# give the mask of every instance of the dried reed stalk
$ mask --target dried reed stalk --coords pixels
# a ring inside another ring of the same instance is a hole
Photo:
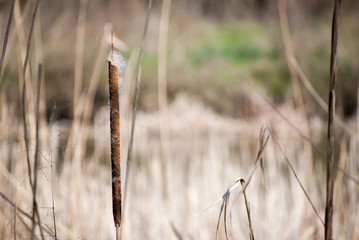
[[[37,192],[37,170],[39,166],[39,148],[40,144],[39,139],[39,125],[40,119],[39,115],[40,95],[41,91],[42,71],[43,65],[39,63],[38,70],[38,81],[37,90],[36,107],[35,112],[36,110],[36,131],[35,129],[36,136],[35,140],[36,140],[35,146],[34,167],[34,171],[33,192],[33,209],[37,208],[36,194]],[[32,232],[34,232],[35,228],[35,222],[33,222],[32,228]],[[33,211],[33,219],[35,219],[35,211]]]
[[[267,126],[266,128],[262,128],[260,131],[259,144],[259,148],[255,162],[255,165],[248,178],[247,182],[243,182],[242,187],[242,188],[237,194],[237,198],[244,192],[251,181],[252,178],[256,170],[261,163],[262,162],[261,160],[264,153],[264,151],[268,142],[269,138],[271,135],[270,129]],[[224,225],[225,235],[227,240],[229,239],[228,235],[227,226],[227,208],[230,195],[234,189],[238,188],[240,183],[242,183],[238,177],[229,187],[222,197],[220,198],[215,202],[204,210],[203,212],[206,211],[217,203],[221,201],[222,201],[222,203],[217,223],[216,232],[216,239],[218,239],[218,232],[221,216],[223,212],[224,221]]]
[[[75,58],[74,93],[74,107],[73,111],[74,117],[76,120],[80,117],[80,113],[75,109],[79,107],[80,98],[82,89],[83,73],[83,58],[85,38],[85,28],[86,20],[87,6],[88,0],[81,0],[80,2],[80,6],[79,13],[77,21],[76,42],[76,54]]]
[[[324,157],[326,156],[326,154],[324,150],[317,144],[300,130],[297,126],[290,121],[271,101],[260,93],[258,91],[248,80],[245,80],[247,84],[249,84],[257,95],[263,99],[288,125],[304,139],[309,142],[312,146],[317,152],[318,153]],[[343,172],[344,176],[358,186],[359,186],[359,181],[357,177],[353,176],[335,162],[333,162],[334,167],[338,170],[342,172]],[[336,123],[339,123],[339,121],[343,121],[335,116]],[[345,131],[345,128],[342,129]]]
[[[269,128],[270,135],[272,139],[277,146],[281,153],[284,158],[289,166],[292,172],[300,187],[305,195],[311,206],[316,215],[324,227],[324,222],[319,214],[318,210],[317,209],[314,205],[314,204],[309,195],[305,189],[296,172],[293,166],[284,152],[279,143],[273,135],[270,129]]]
[[[158,101],[160,112],[159,120],[160,128],[160,144],[162,156],[161,157],[162,172],[163,192],[165,198],[167,201],[169,197],[168,188],[168,180],[169,180],[167,176],[168,162],[171,162],[171,155],[170,138],[168,122],[168,112],[167,89],[167,42],[169,21],[171,5],[171,0],[163,0],[162,5],[160,23],[159,29],[158,52]]]
[[[221,216],[223,212],[224,216],[224,228],[226,239],[229,239],[228,235],[227,226],[226,216],[227,212],[227,208],[230,195],[233,191],[235,189],[239,187],[240,182],[243,188],[237,193],[237,197],[234,201],[243,193],[246,201],[247,202],[245,192],[245,191],[251,180],[256,170],[260,164],[262,160],[263,153],[269,139],[271,137],[274,142],[277,146],[290,168],[294,176],[313,209],[313,210],[320,221],[324,227],[324,222],[320,216],[318,211],[314,205],[313,201],[312,201],[299,178],[288,158],[283,151],[275,137],[273,135],[269,127],[265,127],[267,128],[261,129],[259,141],[260,145],[255,162],[255,165],[246,182],[242,179],[237,178],[229,187],[223,196],[203,211],[204,212],[206,211],[217,203],[222,201],[222,203],[218,219],[216,231],[216,239],[218,239],[218,232]],[[249,225],[251,233],[250,234],[250,239],[254,239],[253,231],[251,225],[251,221],[249,213],[249,208],[247,203],[246,203],[247,210],[247,214],[249,219]]]
[[[124,59],[120,53],[114,51],[112,46],[112,50],[109,57],[107,59],[109,63],[109,94],[110,116],[111,144],[111,156],[112,178],[112,195],[113,213],[114,221],[116,229],[116,239],[119,239],[119,229],[121,225],[121,209],[122,205],[121,200],[121,173],[120,150],[120,108],[119,104],[120,96],[119,90],[122,84],[122,76],[124,71],[125,65]]]
[[[25,217],[31,221],[33,221],[32,216],[30,215],[25,211],[16,205],[10,198],[6,197],[6,195],[0,191],[0,197],[3,199],[14,208],[15,208],[18,213],[17,216],[22,222],[29,231],[31,231],[30,227],[28,227],[26,223],[21,220],[22,219],[19,214],[19,213],[23,215]],[[48,234],[53,236],[53,233],[50,228],[43,228],[44,231]],[[36,225],[41,223],[35,220]]]
[[[294,63],[290,60],[294,57],[294,49],[293,49],[289,26],[287,10],[287,0],[278,0],[278,9],[280,22],[280,26],[288,67],[291,79],[292,87],[293,94],[296,107],[296,109],[304,121],[303,122],[303,131],[306,135],[310,137],[309,124],[307,116],[303,98],[298,76]],[[308,167],[312,168],[313,157],[312,148],[309,142],[303,141],[304,147],[304,151],[306,158],[308,162]],[[310,170],[313,171],[313,169]]]
[[[125,189],[124,194],[125,194],[124,199],[124,208],[125,210],[127,200],[128,192],[129,180],[129,176],[132,159],[132,154],[134,134],[135,125],[138,105],[139,95],[140,82],[141,82],[142,67],[143,59],[144,45],[147,33],[152,5],[152,0],[149,0],[148,5],[145,22],[144,31],[142,36],[140,49],[139,56],[139,60],[136,78],[135,89],[134,99],[132,109],[132,120],[131,125],[130,142],[128,147],[128,151],[126,163]],[[125,222],[125,216],[123,216],[121,221]],[[121,228],[121,237],[123,234],[123,228]]]
[[[247,199],[245,190],[243,190],[243,192],[245,203],[246,209],[249,225],[250,232],[249,234],[249,238],[250,240],[254,240],[254,235],[252,225],[250,213],[250,207],[248,202]],[[243,186],[245,182],[244,179],[240,179],[241,185]]]
[[[56,219],[55,210],[54,189],[54,181],[55,172],[54,168],[53,154],[51,150],[50,157],[51,165],[50,163],[51,171],[51,198],[52,206],[51,208],[53,216],[53,221],[54,235],[54,239],[57,240],[57,234]],[[52,126],[54,118],[56,106],[55,102],[54,101],[53,107],[53,111],[49,122],[50,136],[50,143],[51,149],[53,149],[52,144]]]
[[[337,67],[337,53],[339,21],[340,10],[340,6],[341,0],[335,0],[333,16],[332,27],[331,53],[330,74],[330,90],[329,94],[328,123],[327,150],[327,177],[326,198],[325,221],[325,240],[332,240],[333,224],[333,205],[334,177],[333,169],[334,157],[334,149],[335,139],[334,128],[335,106],[335,90]]]
[[[43,231],[41,224],[41,220],[36,199],[36,195],[35,186],[32,179],[32,173],[29,152],[29,146],[28,141],[29,137],[28,133],[26,115],[26,86],[25,75],[28,61],[29,51],[34,25],[34,21],[36,16],[39,3],[39,0],[37,0],[35,3],[30,30],[27,42],[26,54],[23,66],[22,72],[24,80],[23,82],[22,99],[22,107],[23,127],[25,140],[26,156],[28,169],[29,181],[33,196],[33,210],[32,221],[33,223],[31,233],[31,239],[33,239],[35,231],[35,216],[37,217],[41,238],[44,240],[44,236]]]
[[[3,48],[0,61],[0,81],[1,83],[1,78],[3,63],[6,51],[7,45],[10,29],[12,18],[14,10],[15,0],[13,0],[11,4],[11,8],[10,10],[9,17],[7,25],[7,27],[4,39]]]

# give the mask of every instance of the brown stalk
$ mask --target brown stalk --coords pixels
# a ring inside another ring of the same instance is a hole
[[[35,214],[36,214],[38,221],[38,225],[40,230],[41,238],[44,239],[43,231],[42,229],[40,215],[38,210],[36,198],[36,194],[33,183],[32,178],[31,164],[30,161],[29,149],[28,138],[29,140],[26,118],[26,87],[25,74],[28,61],[29,50],[34,24],[34,22],[38,8],[39,0],[37,0],[35,4],[32,20],[30,28],[30,32],[28,38],[26,51],[26,55],[23,66],[23,71],[22,71],[24,79],[23,83],[22,98],[22,108],[23,126],[25,141],[26,155],[28,170],[28,176],[33,196],[33,209],[34,213],[32,217],[33,217],[33,222],[35,222]],[[35,235],[34,234],[34,224],[33,226],[31,236]]]
[[[33,209],[37,208],[36,194],[37,190],[37,171],[39,163],[39,158],[38,154],[40,150],[39,149],[39,144],[40,146],[39,139],[39,121],[40,123],[39,114],[40,94],[41,85],[42,77],[42,64],[39,64],[38,69],[38,83],[37,90],[36,109],[36,131],[35,129],[36,137],[35,149],[34,164],[34,173],[33,192]],[[35,229],[35,222],[33,222],[32,229],[32,233],[34,233]],[[33,211],[33,219],[35,219],[35,211]]]
[[[243,192],[245,203],[246,209],[249,225],[250,232],[249,234],[249,238],[250,240],[254,240],[255,239],[254,236],[252,225],[250,213],[250,207],[248,202],[247,199],[245,190],[243,190]],[[245,182],[244,179],[240,179],[241,185],[243,186]]]
[[[9,15],[8,24],[7,22],[7,27],[4,39],[3,48],[0,61],[0,81],[1,83],[1,78],[3,63],[7,47],[7,45],[10,29],[12,18],[14,10],[15,0],[13,0],[11,4],[11,7]]]
[[[338,37],[340,6],[341,0],[335,0],[333,16],[332,27],[331,55],[330,72],[330,88],[329,97],[328,120],[327,153],[327,177],[326,198],[325,221],[325,240],[331,240],[333,232],[333,205],[334,177],[333,167],[334,159],[334,147],[335,141],[334,128],[335,106],[335,90],[337,67],[337,53]]]
[[[118,81],[119,73],[117,67],[113,62],[113,49],[112,52],[109,63],[109,93],[110,115],[111,144],[111,157],[112,179],[112,195],[113,213],[114,221],[116,229],[116,239],[119,239],[119,229],[121,225],[121,175],[120,152],[120,119],[119,115],[120,111],[119,104],[119,85]]]

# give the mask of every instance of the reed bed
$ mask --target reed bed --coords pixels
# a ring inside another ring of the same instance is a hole
[[[173,160],[167,170],[169,174],[169,193],[172,200],[165,209],[165,201],[162,197],[160,130],[158,123],[159,112],[151,114],[139,113],[134,140],[134,158],[132,177],[130,178],[128,207],[131,211],[124,226],[124,238],[129,239],[156,239],[160,238],[178,239],[171,226],[172,224],[184,239],[197,238],[214,238],[218,215],[219,204],[202,213],[204,209],[213,203],[232,181],[239,176],[246,177],[253,166],[258,144],[258,132],[250,129],[260,129],[265,123],[269,125],[296,171],[321,216],[324,216],[324,162],[314,166],[315,173],[305,164],[301,137],[295,132],[261,99],[256,99],[262,114],[254,121],[223,118],[201,104],[183,95],[168,107],[171,148]],[[97,113],[96,121],[87,141],[103,143],[95,145],[99,154],[97,158],[87,159],[82,168],[74,171],[75,161],[58,164],[54,183],[55,189],[56,216],[59,239],[89,238],[114,239],[111,199],[111,185],[108,176],[110,166],[104,159],[109,159],[110,145],[108,126],[107,105]],[[264,161],[264,175],[259,170],[255,174],[246,192],[251,208],[251,217],[255,239],[268,238],[292,239],[299,236],[303,239],[319,239],[323,237],[323,226],[316,216],[302,191],[290,171],[274,141],[269,141],[263,155]],[[335,206],[340,210],[334,217],[334,239],[351,239],[358,234],[356,227],[357,215],[357,185],[344,177],[337,180]],[[1,185],[8,197],[11,190],[15,193],[11,199],[19,208],[30,213],[31,201],[26,201],[31,195],[31,190],[27,185],[22,183],[26,165],[20,163],[11,167],[11,171],[2,163]],[[40,213],[43,224],[51,226],[53,218],[49,210],[51,206],[51,184],[47,170],[48,164],[45,159],[41,158],[42,169],[38,179]],[[239,198],[236,204],[229,204],[228,221],[229,238],[236,237],[248,238],[248,221],[243,198]],[[3,130],[1,149],[1,160],[8,164],[11,158],[24,156],[24,148],[23,141],[16,141],[16,127]],[[51,149],[41,151],[41,156],[48,156],[51,152],[54,160],[60,158],[66,133],[70,127],[56,121],[52,127],[53,140]],[[348,144],[350,139],[343,138],[343,144],[340,150],[341,160],[340,164],[353,175],[351,166],[356,166],[353,145]],[[2,222],[2,240],[13,237],[14,211],[5,201],[6,207],[1,209],[2,218],[8,220]],[[311,120],[311,131],[316,134],[325,134],[325,122],[317,118]],[[300,127],[300,118],[290,106],[283,106],[279,109]],[[14,104],[9,110],[14,114],[2,115],[2,126],[7,125],[15,118]],[[17,226],[18,238],[26,237],[27,230],[17,217]],[[224,230],[221,224],[219,230],[219,239],[224,238]],[[128,143],[128,139],[124,133],[121,137],[121,143]],[[32,223],[18,211],[18,216],[28,223]],[[125,130],[129,120],[121,119]],[[102,131],[103,135],[95,134]],[[51,238],[48,232],[46,238]],[[75,186],[68,187],[70,183]]]
[[[253,82],[250,77],[242,84],[256,114],[240,118],[226,117],[217,113],[199,100],[182,93],[177,94],[171,102],[167,98],[167,35],[169,31],[171,1],[163,1],[158,67],[159,77],[158,93],[159,109],[151,112],[137,111],[144,46],[152,0],[149,5],[140,51],[132,50],[123,77],[122,97],[110,100],[110,111],[105,101],[94,109],[95,94],[101,78],[101,61],[105,62],[106,40],[110,38],[108,26],[104,29],[94,66],[87,83],[84,69],[87,0],[81,1],[77,25],[73,106],[52,104],[51,112],[46,113],[46,78],[42,80],[41,54],[42,50],[40,31],[36,31],[36,11],[40,1],[36,0],[34,5],[29,3],[22,9],[14,0],[10,10],[14,12],[16,32],[9,36],[9,49],[14,50],[13,39],[17,38],[17,54],[18,86],[23,100],[21,113],[17,102],[6,94],[6,89],[0,89],[0,239],[111,239],[118,238],[121,223],[121,239],[249,239],[312,239],[357,239],[359,235],[358,154],[358,137],[354,130],[355,122],[340,120],[333,112],[334,102],[329,102],[330,120],[338,119],[338,127],[327,123],[319,113],[306,114],[299,86],[301,80],[323,109],[327,107],[315,91],[294,56],[284,2],[280,1],[281,26],[287,60],[296,100],[276,106],[262,93],[247,82]],[[331,144],[332,155],[328,154],[330,178],[327,178],[325,149],[327,128],[337,131],[336,145]],[[119,93],[111,54],[109,58],[110,74],[110,93]],[[8,31],[7,29],[0,68],[5,69],[9,53],[5,54]],[[70,108],[74,119],[68,122],[58,117],[61,112]],[[25,17],[33,19],[29,29],[25,31]],[[326,196],[326,179],[332,187],[330,195]],[[135,87],[134,80],[138,52],[139,62]],[[128,49],[118,38],[118,48]],[[121,190],[122,179],[126,179],[125,191]],[[125,70],[117,68],[117,75]],[[30,51],[33,42],[35,54]],[[113,232],[113,219],[117,230]]]

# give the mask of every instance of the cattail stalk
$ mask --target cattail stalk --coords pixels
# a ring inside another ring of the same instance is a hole
[[[120,99],[120,91],[122,83],[122,77],[125,67],[125,63],[124,59],[120,53],[115,51],[112,49],[111,53],[107,59],[109,63],[109,94],[110,116],[111,144],[111,158],[112,180],[112,193],[113,213],[114,221],[116,229],[116,239],[120,238],[119,237],[119,230],[121,223],[121,209],[122,205],[121,200],[121,174],[120,151],[120,105],[119,107]]]

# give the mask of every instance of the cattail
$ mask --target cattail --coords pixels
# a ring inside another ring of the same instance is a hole
[[[126,65],[123,56],[119,52],[112,50],[107,59],[109,63],[109,95],[110,117],[111,143],[111,157],[112,179],[112,190],[113,212],[115,226],[117,235],[121,224],[121,178],[120,155],[120,106],[119,108],[120,100],[120,93],[123,79],[123,75]]]

